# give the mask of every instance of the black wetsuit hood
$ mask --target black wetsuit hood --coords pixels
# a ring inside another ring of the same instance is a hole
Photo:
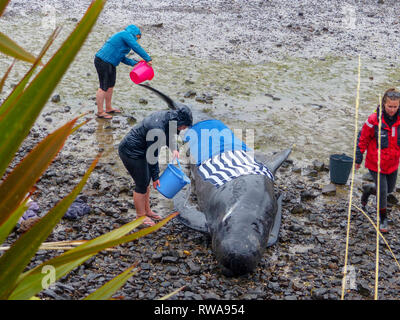
[[[192,126],[193,122],[192,112],[191,111],[189,107],[185,105],[180,105],[177,109],[177,125],[178,127],[184,125],[190,127]]]

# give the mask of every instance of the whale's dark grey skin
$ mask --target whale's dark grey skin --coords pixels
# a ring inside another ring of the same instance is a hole
[[[212,249],[225,274],[229,276],[236,276],[252,272],[256,267],[260,260],[265,248],[277,242],[281,218],[281,197],[275,196],[273,180],[261,175],[249,175],[236,178],[217,188],[209,182],[203,180],[197,172],[197,165],[191,165],[192,191],[197,195],[198,209],[188,201],[189,189],[186,194],[181,192],[174,199],[175,208],[179,211],[178,220],[189,227],[199,231],[209,233],[212,241]],[[276,155],[272,161],[263,163],[274,173],[287,158],[292,150],[288,149]],[[260,161],[262,154],[255,158]]]
[[[180,214],[176,217],[180,222],[193,229],[210,234],[212,242],[212,249],[225,274],[229,276],[236,276],[252,272],[257,266],[266,247],[272,245],[277,242],[281,218],[282,197],[275,194],[273,181],[264,175],[247,175],[238,177],[217,188],[209,182],[202,179],[198,173],[196,164],[191,164],[191,174],[192,186],[174,196],[174,207]],[[290,154],[291,149],[286,149],[268,160],[262,153],[255,153],[256,160],[265,164],[274,175],[277,170]],[[175,102],[164,94],[148,86],[143,86],[157,93],[172,109],[176,106]],[[190,203],[189,198],[191,191],[197,195],[197,206]]]

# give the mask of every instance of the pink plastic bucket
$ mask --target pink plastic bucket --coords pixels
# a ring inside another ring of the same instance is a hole
[[[140,61],[140,62],[136,64],[130,73],[130,77],[132,81],[136,84],[138,84],[142,82],[147,80],[151,80],[154,76],[154,72],[153,68],[144,61]]]

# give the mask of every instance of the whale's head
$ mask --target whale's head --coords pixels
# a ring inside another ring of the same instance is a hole
[[[223,272],[229,276],[239,276],[254,271],[261,259],[264,250],[267,244],[269,233],[273,224],[277,209],[277,203],[273,191],[272,184],[267,184],[265,178],[261,176],[255,177],[243,177],[246,181],[241,183],[235,182],[235,190],[231,190],[234,196],[229,204],[223,208],[224,213],[219,215],[220,219],[214,226],[212,232],[212,247],[218,261],[222,267]]]

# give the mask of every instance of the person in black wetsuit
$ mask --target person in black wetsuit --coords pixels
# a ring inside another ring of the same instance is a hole
[[[160,184],[159,177],[158,155],[159,149],[166,144],[173,153],[173,159],[179,158],[179,153],[174,135],[193,125],[192,111],[186,105],[181,105],[175,110],[158,111],[152,114],[143,119],[143,121],[133,127],[128,134],[124,137],[119,146],[119,155],[124,165],[132,177],[135,183],[135,188],[133,196],[137,217],[147,216],[143,223],[145,226],[151,226],[155,224],[153,219],[160,221],[161,217],[153,212],[150,207],[150,178],[153,182],[154,189]]]

